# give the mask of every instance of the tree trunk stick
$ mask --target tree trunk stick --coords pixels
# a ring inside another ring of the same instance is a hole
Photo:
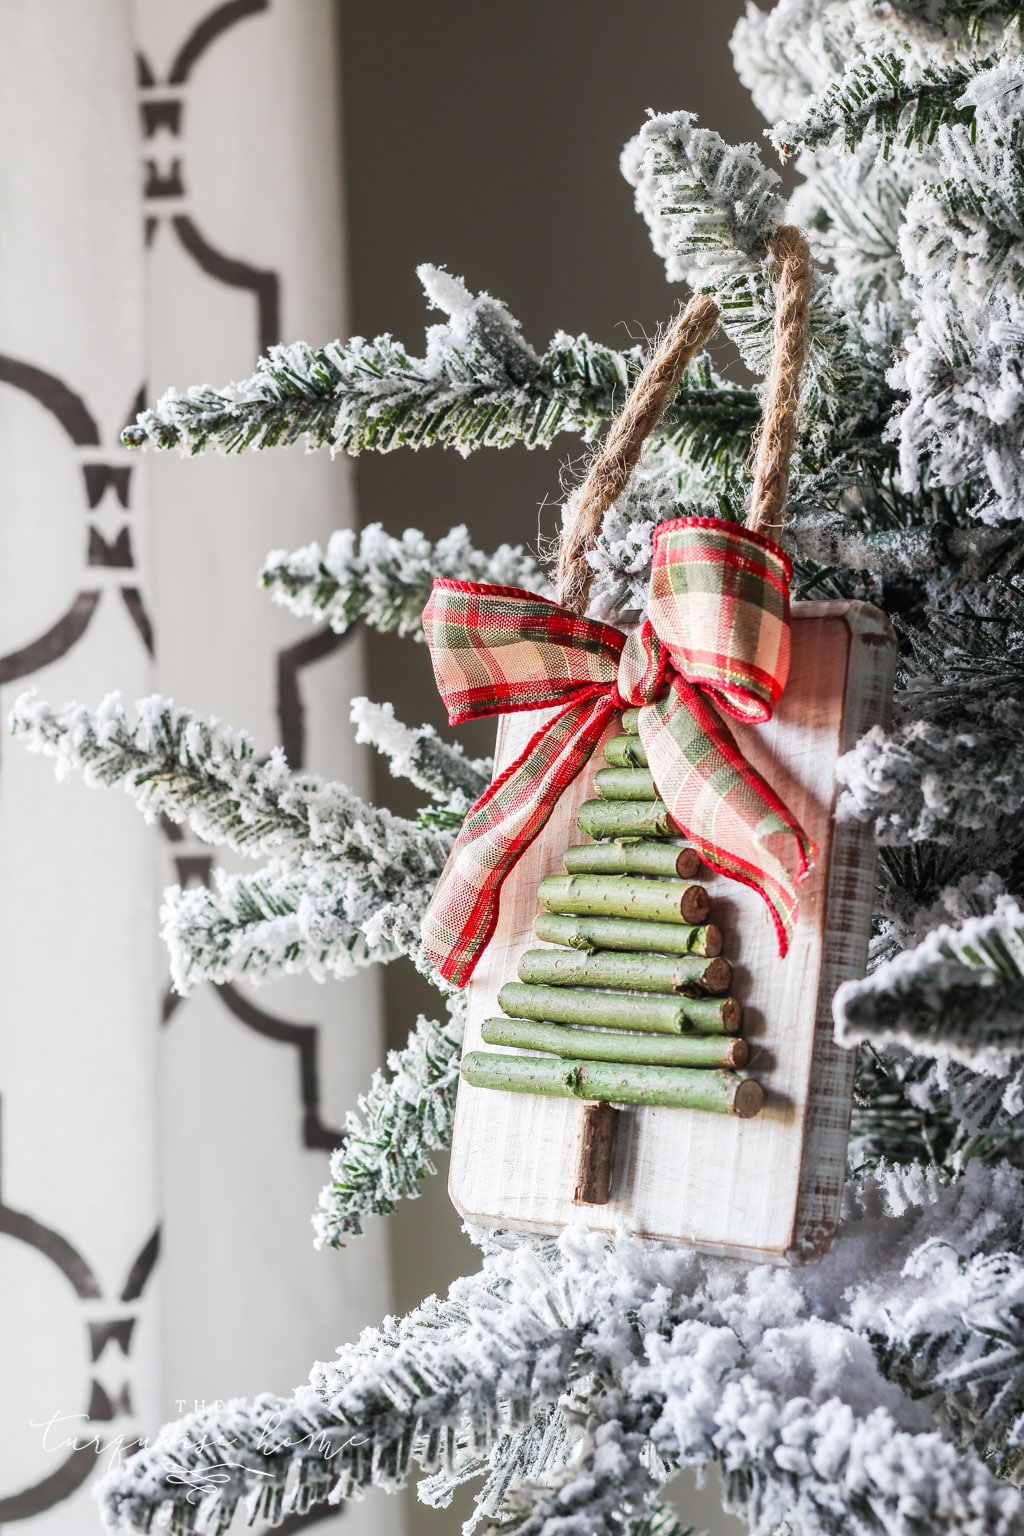
[[[713,924],[698,926],[614,918],[570,916],[541,912],[534,920],[534,933],[538,939],[580,951],[608,950],[665,954],[715,956],[721,953],[722,939],[720,928]]]
[[[625,1065],[472,1051],[462,1059],[462,1076],[473,1086],[605,1102],[677,1107],[733,1114],[745,1119],[757,1114],[763,1105],[763,1091],[757,1081],[720,1070],[692,1070],[646,1065]]]
[[[582,915],[603,915],[695,924],[703,923],[710,911],[710,901],[704,887],[674,880],[651,880],[641,876],[555,875],[541,879],[538,889],[539,904],[549,911]]]
[[[626,710],[622,713],[620,722],[623,732],[634,736],[638,735],[639,727],[638,723],[639,717],[639,708],[631,708]]]
[[[579,1205],[602,1205],[607,1203],[610,1195],[617,1117],[617,1111],[607,1102],[588,1102],[583,1107],[581,1116],[573,1203]]]
[[[597,799],[582,803],[577,814],[577,824],[581,832],[596,839],[617,838],[679,838],[680,829],[671,818],[663,801],[608,801]]]
[[[611,738],[605,743],[603,751],[606,762],[613,767],[624,768],[648,768],[648,761],[645,749],[637,735],[626,735]]]
[[[634,840],[573,845],[566,849],[564,856],[565,869],[570,873],[636,874],[692,880],[702,867],[700,857],[693,848],[663,841]]]
[[[695,956],[668,957],[607,951],[592,955],[581,955],[570,948],[532,949],[521,956],[518,967],[519,978],[522,982],[572,987],[622,988],[661,994],[700,993],[727,994],[732,982],[732,969],[728,961],[720,957],[710,958]]]
[[[490,1018],[482,1024],[482,1038],[486,1044],[547,1052],[559,1056],[585,1060],[609,1060],[621,1063],[651,1064],[684,1068],[718,1068],[741,1069],[749,1062],[749,1045],[742,1037],[704,1036],[633,1035],[626,1032],[572,1027],[554,1023],[520,1019]]]
[[[659,797],[651,774],[648,769],[634,768],[605,768],[597,771],[594,776],[593,787],[600,798],[608,800],[653,801]]]
[[[666,997],[647,994],[606,992],[597,990],[510,982],[501,987],[498,997],[498,1005],[508,1016],[571,1024],[594,1025],[623,1030],[672,1034],[691,1032],[722,1034],[738,1033],[742,1015],[739,1003],[731,998],[710,998]]]

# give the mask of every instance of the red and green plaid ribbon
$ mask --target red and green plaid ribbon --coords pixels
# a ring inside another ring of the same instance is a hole
[[[765,780],[747,763],[718,710],[747,722],[768,721],[787,681],[790,655],[789,600],[790,560],[778,546],[736,524],[705,518],[683,518],[661,523],[655,531],[648,620],[628,638],[612,626],[576,616],[554,603],[520,589],[437,579],[422,618],[437,682],[452,724],[483,716],[556,706],[557,712],[476,802],[459,833],[423,922],[424,946],[443,976],[460,987],[467,983],[496,926],[501,885],[517,860],[545,825],[558,799],[590,758],[615,712],[639,705],[639,733],[656,787],[674,822],[711,867],[758,890],[768,905],[784,956],[797,918],[796,888],[816,856],[813,844]]]

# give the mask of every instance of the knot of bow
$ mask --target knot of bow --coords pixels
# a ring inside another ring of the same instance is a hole
[[[787,681],[790,654],[789,559],[778,546],[741,526],[715,519],[691,517],[664,522],[655,529],[647,621],[628,636],[611,625],[577,616],[559,605],[522,589],[437,579],[422,618],[436,678],[451,723],[515,711],[554,708],[517,759],[498,776],[471,809],[456,840],[423,921],[424,946],[443,976],[458,987],[467,983],[496,926],[502,882],[546,822],[560,796],[589,760],[619,710],[638,708],[637,729],[657,792],[674,824],[713,869],[755,888],[766,901],[785,955],[797,915],[796,887],[815,858],[814,846],[774,791],[744,758],[720,711],[750,724],[768,721]]]

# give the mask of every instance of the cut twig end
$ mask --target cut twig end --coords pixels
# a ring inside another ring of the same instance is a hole
[[[695,849],[687,847],[679,851],[676,861],[676,875],[684,879],[692,879],[701,871],[701,860]]]
[[[753,1118],[762,1110],[764,1102],[764,1092],[759,1083],[753,1078],[746,1078],[741,1081],[736,1089],[733,1104],[733,1110],[738,1118]]]

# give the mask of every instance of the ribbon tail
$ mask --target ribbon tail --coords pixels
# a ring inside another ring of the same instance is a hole
[[[656,786],[670,814],[710,866],[756,890],[766,902],[777,933],[780,957],[786,954],[795,928],[798,906],[796,889],[816,859],[817,849],[780,798],[744,758],[728,727],[694,687],[676,675],[666,696],[639,711],[639,730]],[[768,845],[785,833],[785,857]]]
[[[460,988],[467,984],[497,924],[501,885],[518,860],[546,824],[559,797],[587,763],[615,709],[610,688],[601,685],[573,701],[534,735],[522,753],[489,787],[471,809],[454,844],[420,927],[427,954],[445,979]]]

